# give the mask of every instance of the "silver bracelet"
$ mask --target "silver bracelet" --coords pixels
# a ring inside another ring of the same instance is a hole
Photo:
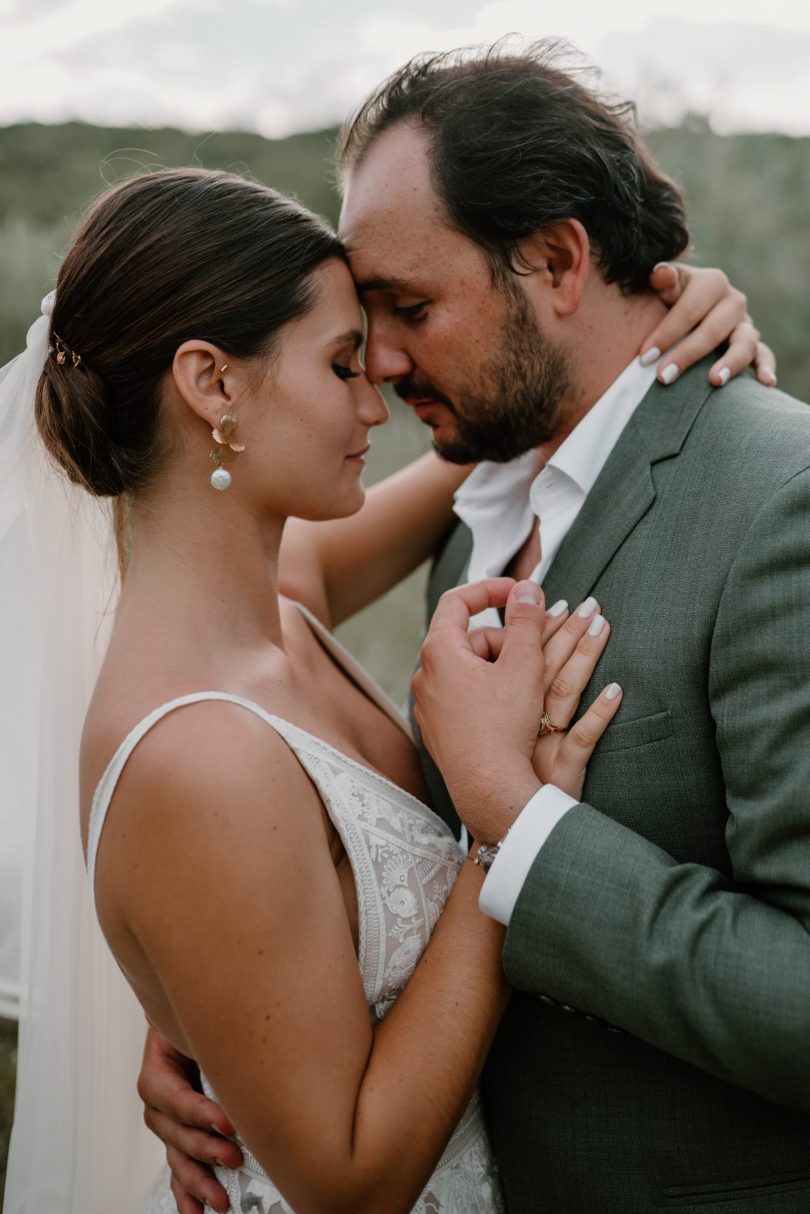
[[[509,833],[511,828],[509,828],[499,840],[492,844],[480,844],[476,855],[473,859],[473,863],[482,868],[483,871],[488,872],[495,860]]]

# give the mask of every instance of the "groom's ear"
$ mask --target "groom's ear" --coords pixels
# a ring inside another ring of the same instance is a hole
[[[531,272],[525,281],[526,288],[531,293],[536,290],[544,295],[544,304],[560,317],[572,315],[579,307],[591,269],[591,248],[587,231],[577,219],[567,219],[545,228],[522,241],[517,251],[516,266],[530,268]]]
[[[226,358],[217,347],[204,341],[190,340],[177,347],[172,366],[172,376],[176,390],[183,402],[200,417],[212,426],[216,426],[231,404],[233,381],[233,374],[229,372]]]

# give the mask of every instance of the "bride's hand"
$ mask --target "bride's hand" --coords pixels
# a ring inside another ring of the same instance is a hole
[[[524,805],[547,778],[565,782],[568,773],[573,781],[620,705],[620,697],[601,696],[566,737],[567,745],[556,744],[556,756],[546,765],[546,749],[538,751],[538,738],[544,723],[546,681],[584,687],[607,640],[607,634],[587,635],[593,620],[545,613],[542,592],[532,583],[500,578],[463,586],[442,596],[422,648],[422,666],[414,677],[415,716],[426,745],[440,769],[460,815],[475,838],[486,843],[502,837]],[[505,628],[468,631],[469,619],[486,608],[506,604]],[[567,728],[580,697],[556,695],[549,687],[550,703],[560,717],[553,723]],[[546,660],[543,648],[559,630],[561,637]],[[536,752],[541,756],[541,773],[534,766]]]
[[[658,361],[659,351],[665,353],[677,342],[681,342],[671,357],[661,358],[657,375],[662,382],[671,383],[686,369],[726,342],[727,349],[709,370],[709,380],[716,387],[720,387],[749,366],[753,367],[760,382],[768,387],[776,384],[776,360],[773,351],[763,342],[747,310],[747,297],[732,285],[723,270],[691,266],[679,262],[658,264],[650,275],[649,284],[670,309],[662,322],[645,339],[639,351],[643,362],[647,354],[651,361]]]
[[[611,626],[601,614],[596,599],[588,598],[569,618],[564,611],[557,617],[563,623],[546,637],[544,648],[544,715],[533,755],[533,766],[541,782],[553,784],[577,799],[581,798],[587,765],[596,744],[620,706],[623,691],[617,683],[608,684],[576,724],[570,725],[579,707],[581,697],[608,642]]]

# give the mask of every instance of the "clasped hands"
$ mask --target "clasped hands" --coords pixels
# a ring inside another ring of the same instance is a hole
[[[607,644],[610,628],[594,599],[588,599],[572,615],[564,602],[545,610],[543,591],[532,582],[498,578],[466,585],[442,595],[421,650],[421,667],[414,677],[415,716],[427,748],[440,769],[457,810],[475,840],[490,843],[502,837],[526,803],[543,784],[550,782],[577,799],[581,796],[586,767],[596,744],[621,705],[621,690],[615,682],[607,686],[577,722],[571,725],[582,695]],[[470,618],[488,607],[505,607],[505,627],[469,629]]]

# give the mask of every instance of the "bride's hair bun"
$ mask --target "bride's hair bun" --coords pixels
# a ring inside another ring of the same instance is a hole
[[[69,355],[62,365],[51,352],[40,380],[37,396],[37,422],[40,434],[48,449],[73,481],[97,496],[117,496],[136,487],[153,464],[150,449],[140,450],[137,441],[123,449],[113,442],[109,433],[108,404],[102,377],[84,361],[75,367]]]
[[[291,200],[258,183],[225,172],[187,169],[151,173],[128,179],[100,196],[85,215],[61,267],[51,321],[51,350],[37,388],[36,422],[48,450],[73,480],[101,497],[138,493],[154,480],[171,445],[161,433],[161,384],[181,343],[194,338],[210,341],[231,357],[252,358],[271,354],[282,326],[305,312],[314,301],[313,270],[331,257],[345,258],[344,250],[326,222]]]

